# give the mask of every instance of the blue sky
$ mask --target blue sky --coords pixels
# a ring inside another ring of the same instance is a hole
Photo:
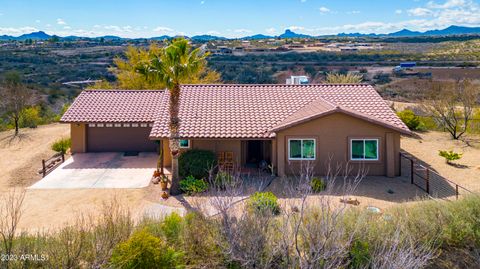
[[[245,0],[241,1],[231,0],[176,0],[138,1],[114,0],[42,1],[0,0],[0,34],[18,35],[35,31],[42,30],[50,34],[91,36],[114,35],[125,37],[150,37],[154,36],[184,34],[188,35],[207,34],[238,37],[260,33],[272,35],[281,34],[286,28],[296,32],[314,35],[331,34],[342,32],[387,33],[407,28],[413,30],[425,30],[442,28],[452,25],[480,26],[480,0],[303,0]]]

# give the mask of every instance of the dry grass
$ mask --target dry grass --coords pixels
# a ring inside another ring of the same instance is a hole
[[[456,141],[451,139],[449,133],[431,131],[424,133],[417,133],[418,137],[403,137],[401,143],[402,149],[408,152],[429,165],[434,170],[444,177],[457,183],[473,191],[480,191],[480,136],[469,135],[464,137],[464,141]],[[463,153],[463,157],[454,163],[458,165],[450,165],[446,163],[444,158],[438,155],[438,150],[453,150],[457,152]]]

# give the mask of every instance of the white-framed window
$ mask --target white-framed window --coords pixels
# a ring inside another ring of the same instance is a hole
[[[114,127],[122,127],[122,124],[120,123],[116,123],[115,122]]]
[[[140,126],[142,127],[146,127],[149,125],[146,123],[141,123]]]
[[[113,127],[113,124],[112,123],[108,123],[104,125],[107,127]]]
[[[379,160],[379,139],[350,139],[350,159],[356,161],[354,160],[371,161],[375,161]]]
[[[132,123],[131,127],[132,126],[133,127],[137,127],[140,125],[137,123]]]
[[[96,126],[95,123],[90,123],[89,122],[88,127],[95,127]]]
[[[186,139],[183,139],[179,140],[179,147],[184,149],[189,148],[190,148],[190,140]]]
[[[125,123],[124,122],[123,127],[130,127],[131,126],[130,123]]]
[[[97,122],[96,127],[104,127],[104,124],[102,123],[98,123]]]
[[[149,123],[148,125],[149,127],[153,127],[153,123]]]
[[[288,150],[289,160],[315,160],[316,158],[316,140],[312,138],[290,138],[292,139],[288,139]]]

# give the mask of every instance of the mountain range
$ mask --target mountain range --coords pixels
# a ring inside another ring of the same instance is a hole
[[[296,33],[288,29],[283,34],[276,36],[271,36],[260,34],[253,35],[240,38],[238,39],[249,40],[253,40],[275,38],[302,38],[325,37],[424,37],[459,35],[480,35],[480,27],[475,27],[455,26],[453,25],[447,28],[438,30],[431,30],[422,32],[405,29],[395,32],[387,34],[378,34],[370,33],[372,34],[352,33],[341,33],[334,35],[313,36],[309,35]],[[18,36],[2,35],[0,36],[0,40],[18,40],[20,41],[29,39],[36,40],[47,40],[55,36],[39,31]],[[91,38],[76,36],[71,36],[59,37],[59,39],[64,40],[94,39],[115,40],[130,39],[111,35],[102,36]],[[190,39],[198,41],[225,40],[230,39],[225,37],[209,35],[198,35],[190,37]],[[147,38],[151,40],[161,40],[173,38],[172,36],[163,35],[163,36]]]

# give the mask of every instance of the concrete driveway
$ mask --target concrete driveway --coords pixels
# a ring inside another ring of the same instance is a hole
[[[123,156],[123,153],[77,153],[68,159],[61,165],[41,180],[29,187],[31,189],[73,189],[96,188],[142,188],[148,186],[153,172],[156,167],[157,153],[141,153],[137,156]]]

